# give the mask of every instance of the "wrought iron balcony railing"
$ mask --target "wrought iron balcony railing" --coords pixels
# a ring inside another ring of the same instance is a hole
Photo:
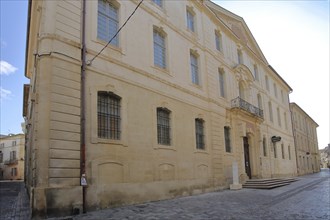
[[[7,160],[3,163],[6,165],[13,165],[18,164],[18,159],[10,159],[8,160]]]
[[[264,118],[263,111],[257,107],[251,104],[239,97],[237,97],[231,101],[231,107],[234,108],[239,108],[244,110],[258,117],[263,119]]]

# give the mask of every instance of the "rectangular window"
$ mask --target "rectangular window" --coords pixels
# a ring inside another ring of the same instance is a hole
[[[163,6],[163,0],[153,0],[153,2],[157,5],[162,8]]]
[[[289,160],[291,160],[291,146],[289,144],[288,149]]]
[[[276,143],[273,143],[274,153],[274,158],[277,158],[277,152]]]
[[[11,151],[10,154],[10,160],[16,160],[16,151]]]
[[[12,168],[11,171],[11,176],[17,176],[17,168]]]
[[[270,90],[269,85],[269,79],[267,75],[265,77],[266,89],[269,91]]]
[[[158,144],[165,145],[171,145],[171,138],[170,132],[171,134],[170,117],[170,112],[168,109],[162,108],[157,108],[157,132]]]
[[[102,40],[107,42],[111,40],[112,38],[111,44],[115,46],[118,46],[118,36],[114,37],[116,33],[118,30],[118,22],[119,24],[118,17],[118,9],[112,2],[103,0],[99,0],[98,3],[98,16],[97,37]]]
[[[118,96],[110,92],[99,91],[98,94],[98,103],[97,107],[98,111],[98,137],[108,139],[120,140],[121,130],[121,116],[120,112],[121,110],[120,101],[122,99]]]
[[[17,142],[16,144],[16,141],[12,141],[12,146],[16,146]]]
[[[199,85],[199,75],[198,64],[198,60],[197,56],[192,53],[190,53],[190,59],[191,69],[191,73],[192,83],[197,84],[195,85]]]
[[[282,142],[281,146],[282,158],[283,159],[285,159],[284,144]]]
[[[4,143],[1,143],[0,146],[2,149],[4,147]]]
[[[202,150],[206,149],[205,148],[204,131],[204,121],[201,119],[195,119],[195,125],[196,141],[196,148]]]
[[[272,103],[270,102],[268,102],[269,110],[269,117],[271,122],[273,122],[273,116]]]
[[[285,129],[288,129],[287,117],[286,112],[284,112],[284,116],[282,117],[284,117]]]
[[[217,31],[215,31],[215,39],[216,49],[221,52],[223,52],[222,37],[222,35]]]
[[[281,109],[277,108],[277,116],[278,120],[278,124],[281,128],[281,119],[280,110]]]
[[[274,94],[277,99],[278,96],[277,91],[277,87],[275,83],[273,84],[274,90]]]
[[[3,154],[0,150],[0,163],[3,163]]]
[[[165,69],[166,67],[166,51],[165,42],[165,38],[163,34],[156,30],[155,29],[153,33],[154,47],[154,65]]]
[[[225,96],[225,83],[224,74],[225,74],[223,70],[219,70],[219,82],[220,92],[220,96],[224,98]]]
[[[263,156],[266,157],[267,155],[267,146],[266,139],[264,136],[263,141]]]
[[[231,147],[230,132],[230,127],[226,126],[225,125],[224,130],[225,144],[225,148],[226,152],[231,153],[232,151]]]
[[[242,52],[239,48],[237,51],[238,60],[238,64],[243,64],[243,57]]]
[[[187,26],[188,30],[193,31],[191,32],[195,32],[195,23],[194,18],[195,20],[193,12],[190,11],[192,10],[187,9],[186,14],[187,12]]]
[[[257,65],[255,63],[254,68],[254,72],[255,80],[259,81],[259,74]]]

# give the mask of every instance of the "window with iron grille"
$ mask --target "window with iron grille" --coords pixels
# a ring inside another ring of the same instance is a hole
[[[157,132],[158,144],[165,145],[171,145],[171,137],[170,112],[168,109],[164,108],[157,108]]]
[[[11,176],[16,176],[17,174],[17,168],[12,168],[11,171]]]
[[[226,126],[225,125],[224,130],[225,142],[225,146],[226,152],[230,153],[231,152],[232,152],[231,146],[230,135],[230,127]]]
[[[203,119],[195,119],[195,124],[196,140],[196,148],[199,149],[204,150],[205,148],[205,142],[204,137],[205,139],[204,130],[204,123]]]
[[[98,102],[97,106],[98,110],[98,137],[107,139],[120,140],[121,132],[121,108],[120,104],[121,98],[118,96],[110,92],[99,91],[98,94]]]
[[[166,67],[166,53],[165,38],[164,34],[154,29],[153,33],[154,47],[154,65],[165,69]]]
[[[113,3],[113,2],[105,0],[99,0],[98,3],[98,17],[97,36],[98,38],[107,42],[113,37],[114,37],[118,29],[118,22],[119,24],[118,17],[118,7],[116,7]],[[109,43],[115,46],[118,46],[118,36],[117,36]]]
[[[195,20],[193,12],[189,9],[188,8],[186,12],[187,14],[187,27],[190,31],[195,32]]]
[[[196,55],[192,53],[190,53],[191,71],[192,83],[197,84],[195,85],[199,85],[199,76],[198,63],[198,59]]]

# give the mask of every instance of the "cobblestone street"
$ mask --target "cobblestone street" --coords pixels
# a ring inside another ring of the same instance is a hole
[[[122,207],[99,211],[91,212],[81,215],[72,217],[72,219],[143,219],[155,220],[156,219],[213,219],[275,219],[303,219],[307,220],[316,219],[330,219],[330,173],[328,169],[324,169],[319,173],[298,177],[299,181],[295,182],[290,185],[270,190],[250,189],[245,189],[237,191],[233,191],[227,190],[169,200]]]
[[[298,177],[299,181],[294,182],[290,185],[270,190],[250,189],[244,189],[236,191],[226,190],[198,195],[168,200],[121,207],[98,211],[90,212],[80,215],[54,219],[73,220],[88,219],[147,219],[151,220],[162,219],[220,219],[279,219],[302,219],[306,220],[317,219],[330,219],[330,173],[328,169],[324,169],[319,173]],[[29,201],[24,186],[24,182],[16,182],[0,182],[0,192],[1,220],[4,219],[22,220],[30,218]]]

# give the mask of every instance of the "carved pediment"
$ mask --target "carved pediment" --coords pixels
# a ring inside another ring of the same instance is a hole
[[[247,85],[251,85],[254,80],[253,74],[252,73],[248,67],[243,64],[238,64],[233,68],[234,74],[235,72],[235,77],[238,82],[241,81],[245,82]]]

